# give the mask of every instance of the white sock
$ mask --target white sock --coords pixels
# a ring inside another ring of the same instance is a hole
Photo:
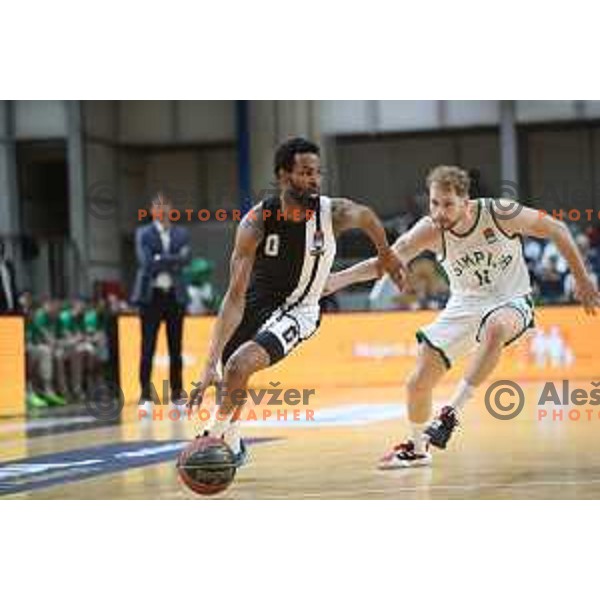
[[[422,454],[426,452],[426,439],[423,433],[426,427],[427,427],[427,423],[420,424],[411,422],[410,424],[411,432],[411,438],[414,444],[416,454]]]
[[[230,447],[234,454],[238,454],[241,450],[241,434],[240,421],[238,420],[230,423],[227,431],[225,435],[225,441]]]
[[[466,403],[473,395],[475,387],[469,384],[466,380],[462,379],[459,383],[454,395],[452,398],[450,403],[456,410],[461,411]]]
[[[205,429],[205,430],[210,436],[219,438],[225,434],[231,425],[230,416],[217,418],[218,411],[218,407],[216,407],[214,412],[210,419],[209,424]]]

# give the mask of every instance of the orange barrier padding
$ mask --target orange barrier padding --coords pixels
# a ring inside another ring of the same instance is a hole
[[[414,366],[417,351],[416,330],[435,319],[438,313],[433,311],[404,312],[325,314],[319,331],[280,363],[254,376],[251,382],[252,386],[269,387],[278,381],[283,388],[298,388],[328,386],[353,387],[402,385]],[[570,378],[600,380],[600,360],[598,348],[600,337],[600,317],[588,317],[580,307],[542,307],[536,310],[536,327],[506,349],[492,379],[543,380]],[[127,400],[137,400],[139,392],[138,376],[141,344],[141,326],[137,316],[121,316],[119,321],[120,369],[121,385]],[[183,348],[184,385],[188,393],[200,378],[215,317],[189,317],[185,320]],[[168,356],[164,324],[158,338],[153,374],[153,382],[162,399],[163,381],[168,379]],[[446,380],[458,380],[463,373],[466,362],[463,358],[447,374]]]
[[[25,360],[24,319],[19,316],[1,316],[0,321],[0,387],[1,391],[0,400],[0,417],[18,416],[25,414],[25,395],[26,391]]]

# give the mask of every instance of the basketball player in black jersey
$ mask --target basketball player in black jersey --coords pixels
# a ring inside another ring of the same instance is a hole
[[[295,138],[281,145],[276,152],[274,168],[280,195],[268,198],[253,208],[243,219],[238,228],[230,264],[230,281],[213,332],[205,367],[198,385],[191,394],[190,405],[199,405],[208,386],[220,384],[231,394],[232,390],[246,390],[251,375],[278,362],[317,330],[320,320],[319,300],[332,266],[336,248],[336,236],[347,229],[360,228],[367,234],[376,247],[380,272],[387,273],[398,286],[402,286],[403,266],[390,248],[382,225],[370,208],[344,198],[329,198],[320,194],[321,177],[319,147],[308,140]],[[222,402],[203,435],[222,437],[230,445],[240,465],[245,461],[245,448],[240,436],[238,419],[241,412],[237,396],[235,405],[229,395],[222,398]]]

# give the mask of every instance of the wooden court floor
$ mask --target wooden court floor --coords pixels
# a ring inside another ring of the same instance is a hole
[[[233,484],[219,499],[600,499],[600,406],[581,406],[579,420],[567,412],[575,407],[566,407],[552,419],[552,411],[561,407],[545,406],[550,417],[539,419],[537,402],[541,389],[541,384],[522,384],[526,398],[525,408],[515,419],[503,421],[493,418],[486,409],[482,393],[468,404],[461,428],[446,451],[435,453],[433,467],[387,472],[376,470],[376,461],[390,444],[401,439],[406,431],[403,394],[400,388],[363,388],[321,390],[321,403],[314,409],[317,422],[246,424],[244,431],[254,440],[270,440],[250,445],[250,462],[239,471]],[[120,425],[65,433],[46,433],[34,436],[27,433],[28,422],[18,420],[0,421],[0,454],[2,463],[29,460],[28,464],[54,460],[57,453],[94,449],[113,444],[179,441],[193,437],[197,424],[187,421],[138,419],[136,407],[127,407]],[[149,465],[96,475],[75,481],[43,485],[37,489],[3,494],[1,499],[202,499],[185,490],[178,481],[173,458]],[[451,391],[451,387],[437,389],[435,401],[440,404]],[[591,382],[571,382],[585,389],[591,389]],[[4,468],[0,464],[0,486]]]

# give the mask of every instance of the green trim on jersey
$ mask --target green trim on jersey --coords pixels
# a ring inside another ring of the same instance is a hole
[[[433,344],[427,336],[422,330],[418,330],[415,335],[416,338],[419,343],[425,343],[434,350],[438,352],[444,363],[447,369],[451,369],[451,361],[443,350],[439,347]]]
[[[528,295],[508,302],[492,309],[485,314],[481,320],[476,336],[476,340],[479,344],[481,340],[481,333],[489,317],[497,311],[506,308],[510,308],[516,311],[521,316],[523,323],[523,328],[511,339],[505,342],[505,347],[512,343],[523,335],[527,330],[535,327],[535,323],[534,306],[531,297]],[[531,319],[529,317],[518,304],[519,299],[525,301],[532,311]]]
[[[499,223],[496,214],[494,210],[493,202],[490,202],[489,211],[492,217],[493,222],[499,231],[507,238],[512,240],[518,237],[522,238],[521,234],[517,232],[510,234],[504,230],[502,226]]]
[[[477,207],[477,215],[474,223],[470,229],[466,232],[461,234],[455,232],[450,229],[448,231],[454,236],[459,238],[463,238],[467,237],[476,230],[479,223],[482,211],[482,199],[476,199]]]
[[[443,229],[440,229],[441,239],[442,248],[442,252],[441,257],[438,257],[439,262],[442,263],[446,260],[447,253],[446,242],[444,231]]]

